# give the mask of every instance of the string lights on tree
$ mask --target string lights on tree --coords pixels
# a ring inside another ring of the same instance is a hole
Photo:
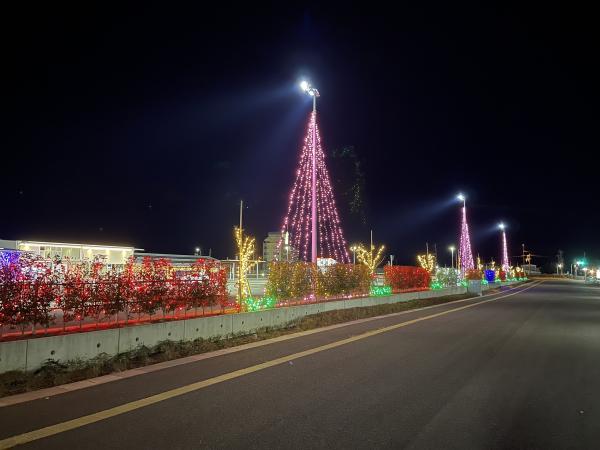
[[[377,250],[373,242],[372,231],[371,232],[371,239],[370,248],[367,250],[363,244],[358,244],[356,247],[356,251],[357,257],[360,263],[366,265],[371,275],[374,275],[376,269],[383,261],[384,257],[383,252],[385,248],[382,244]]]
[[[463,194],[459,194],[457,198],[463,202],[461,227],[459,249],[459,267],[462,274],[466,273],[467,271],[475,268],[471,246],[466,211],[466,198]]]
[[[324,258],[332,258],[339,262],[346,263],[350,261],[333,193],[332,184],[327,168],[317,121],[316,99],[319,95],[318,91],[307,83],[303,82],[300,87],[313,98],[313,110],[310,116],[306,134],[303,143],[295,179],[289,198],[287,213],[283,222],[278,249],[282,244],[283,238],[288,232],[289,244],[302,260],[317,263],[317,257]]]
[[[428,253],[427,254],[417,255],[417,260],[420,266],[426,270],[427,272],[431,274],[435,270],[436,266],[436,258],[434,254]]]
[[[252,297],[250,287],[246,275],[256,264],[252,259],[254,252],[255,238],[243,235],[241,227],[234,227],[234,233],[239,257],[238,272],[238,291],[237,298],[240,309],[244,309],[244,300]]]

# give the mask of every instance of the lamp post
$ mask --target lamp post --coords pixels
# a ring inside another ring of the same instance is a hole
[[[454,268],[454,254],[455,248],[454,246],[450,246],[449,249],[450,252],[451,250],[451,266],[453,270]]]
[[[319,91],[308,83],[307,81],[302,81],[300,84],[301,89],[313,98],[312,127],[312,180],[311,184],[312,194],[311,203],[312,201],[311,210],[312,227],[311,236],[311,259],[313,263],[317,263],[317,199],[316,186],[317,182],[316,177],[316,153],[317,149],[316,134],[316,98],[320,96]]]
[[[350,249],[353,253],[353,264],[356,264],[356,253],[357,247],[354,245],[350,247]]]
[[[501,269],[506,272],[508,271],[510,266],[508,258],[507,242],[505,228],[506,230],[506,227],[504,223],[500,223],[498,226],[501,231],[502,235],[502,250]]]

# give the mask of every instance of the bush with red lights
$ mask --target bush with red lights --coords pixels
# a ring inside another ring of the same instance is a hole
[[[225,269],[217,262],[200,258],[184,270],[174,267],[170,260],[145,258],[140,265],[130,259],[120,271],[99,261],[89,262],[47,261],[28,254],[9,253],[3,252],[0,261],[0,324],[7,324],[23,328],[29,325],[47,326],[53,322],[53,309],[58,308],[62,310],[64,321],[82,321],[86,318],[110,317],[122,313],[128,318],[137,313],[151,315],[162,310],[163,316],[178,309],[188,310],[194,308],[225,304],[227,300]]]
[[[384,267],[384,274],[385,284],[391,286],[393,291],[397,291],[429,289],[431,278],[430,274],[424,268],[409,266],[388,266],[390,265]]]

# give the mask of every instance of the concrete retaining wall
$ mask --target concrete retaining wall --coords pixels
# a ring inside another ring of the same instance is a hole
[[[282,327],[302,317],[327,311],[394,303],[449,295],[464,294],[467,288],[458,287],[439,290],[397,294],[384,297],[372,297],[342,300],[313,304],[278,308],[262,311],[165,322],[58,336],[43,337],[18,341],[0,342],[0,373],[12,370],[36,370],[48,359],[63,361],[92,358],[102,353],[113,355],[131,350],[142,345],[149,347],[166,340],[176,341],[224,337],[234,334],[247,334],[264,327]]]

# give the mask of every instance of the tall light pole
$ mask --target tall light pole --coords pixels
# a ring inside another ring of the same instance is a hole
[[[502,235],[502,253],[501,266],[502,270],[507,272],[509,269],[510,265],[508,259],[507,241],[506,236],[505,227],[504,223],[500,223],[499,226],[500,231],[501,229]]]
[[[350,247],[350,249],[353,253],[353,263],[355,266],[356,262],[356,253],[357,247],[354,245]]]
[[[454,254],[455,248],[454,246],[450,246],[449,249],[451,252],[451,266],[453,270],[454,268]]]
[[[316,124],[316,98],[320,96],[319,91],[308,83],[307,81],[302,81],[300,84],[301,89],[311,96],[313,99],[312,126],[312,156],[312,182],[311,217],[312,221],[311,242],[311,260],[313,263],[317,263],[317,192],[316,194],[317,186],[316,153],[317,151]]]
[[[241,249],[243,245],[243,227],[242,229],[243,221],[243,200],[240,200],[239,221],[239,231],[240,249],[240,253],[238,257],[239,261],[238,266],[238,293],[240,306],[240,310],[242,307],[242,301],[243,293],[242,278],[245,274],[242,273],[242,253]]]

